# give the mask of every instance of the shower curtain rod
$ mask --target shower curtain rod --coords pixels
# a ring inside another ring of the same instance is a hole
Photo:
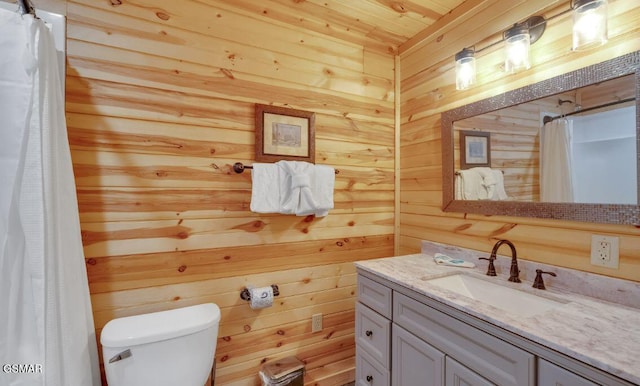
[[[34,16],[35,16],[35,10],[29,0],[18,0],[18,1],[22,14],[30,14]]]
[[[543,123],[545,124],[553,121],[557,119],[593,110],[611,106],[619,104],[626,103],[637,99],[633,97],[617,101],[591,107],[586,108],[565,114],[553,117],[546,115],[543,118]]]

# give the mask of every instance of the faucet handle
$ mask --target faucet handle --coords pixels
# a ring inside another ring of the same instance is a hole
[[[542,276],[542,274],[548,274],[554,277],[558,276],[555,273],[542,271],[541,269],[536,269],[536,276],[534,280],[533,285],[532,287],[535,288],[544,290],[546,289]]]
[[[481,257],[478,259],[483,260],[488,260],[489,262],[488,269],[486,275],[489,276],[497,276],[493,261],[495,260],[495,256],[492,256],[488,258],[484,257]]]

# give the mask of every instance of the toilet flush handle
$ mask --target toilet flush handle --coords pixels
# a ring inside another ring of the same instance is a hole
[[[126,350],[116,355],[109,360],[109,363],[113,363],[132,356],[131,350],[129,349]]]

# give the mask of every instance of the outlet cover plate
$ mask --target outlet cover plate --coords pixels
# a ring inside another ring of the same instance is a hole
[[[598,235],[592,235],[591,250],[591,264],[596,266],[617,269],[619,268],[619,238],[617,237]]]
[[[323,317],[322,313],[317,313],[319,314],[313,314],[312,317],[312,333],[318,332],[322,330],[322,325]]]

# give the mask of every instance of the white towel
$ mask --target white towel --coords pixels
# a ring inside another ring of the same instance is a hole
[[[328,215],[328,210],[333,208],[333,193],[335,178],[335,173],[333,168],[322,165],[314,165],[306,162],[292,161],[280,161],[276,163],[283,172],[281,175],[281,184],[280,213],[289,214],[295,214],[299,216],[305,216],[313,214],[317,217],[322,217]]]
[[[315,183],[312,187],[317,207],[316,208],[316,217],[322,217],[327,215],[329,210],[334,208],[334,201],[335,169],[325,165],[315,165]]]
[[[254,163],[252,171],[252,193],[250,207],[251,211],[258,213],[276,213],[280,212],[280,169],[276,164],[264,163]]]
[[[495,187],[494,194],[491,198],[493,200],[508,200],[509,198],[505,190],[504,183],[504,176],[502,171],[493,169],[492,172],[496,181]]]
[[[474,168],[470,168],[472,169],[461,170],[458,172],[460,176],[461,188],[460,187],[462,199],[469,200],[480,200],[488,198],[487,191],[483,183],[483,178],[481,174]]]
[[[455,198],[467,200],[507,200],[508,198],[504,186],[504,179],[502,171],[493,169],[486,167],[477,167],[458,171],[455,181]]]
[[[494,174],[492,169],[488,167],[477,167],[472,169],[474,170],[481,176],[482,180],[482,184],[486,191],[486,195],[485,199],[493,199],[496,189],[496,185],[497,181]]]
[[[300,216],[314,215],[319,218],[328,215],[328,210],[334,208],[333,194],[335,182],[335,172],[333,168],[322,165],[314,165],[306,162],[292,161],[279,161],[274,164],[257,163],[253,165],[252,178],[252,194],[250,207],[251,211],[258,213],[271,213],[294,214]]]

